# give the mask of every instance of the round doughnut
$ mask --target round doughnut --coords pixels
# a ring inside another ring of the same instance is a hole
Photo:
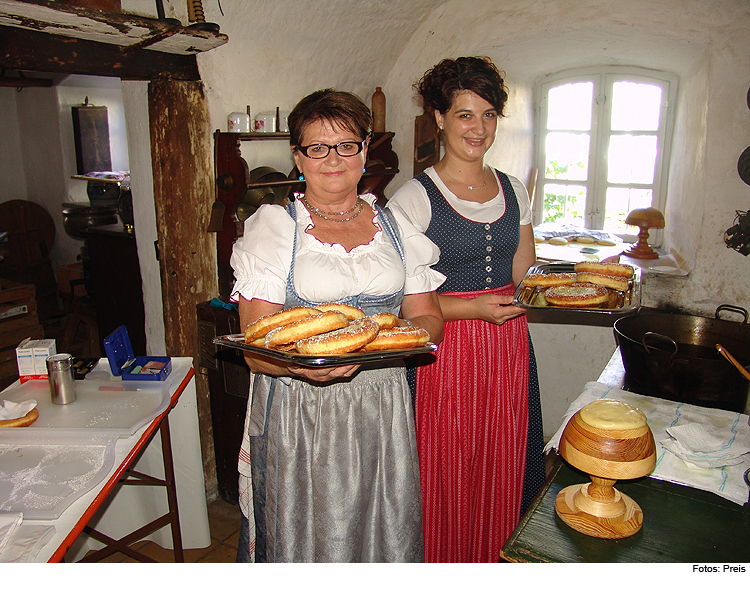
[[[525,285],[534,287],[538,286],[547,287],[571,284],[576,282],[576,273],[530,273],[521,281]]]
[[[604,274],[585,272],[577,272],[577,278],[579,282],[586,282],[607,287],[608,288],[618,291],[626,291],[629,284],[629,279],[625,277],[620,276],[602,275]]]
[[[245,342],[250,343],[264,337],[270,331],[301,319],[320,313],[316,308],[306,307],[293,307],[263,316],[259,318],[248,326],[245,331]]]
[[[614,276],[630,278],[634,275],[634,268],[630,265],[618,263],[609,263],[601,262],[585,261],[574,264],[574,269],[576,273],[585,272]]]
[[[389,313],[378,313],[368,317],[377,322],[379,326],[381,331],[393,328],[397,326],[399,322],[399,318],[395,314]]]
[[[566,245],[568,244],[568,240],[566,238],[562,237],[552,237],[549,239],[549,243],[555,245]]]
[[[281,327],[274,329],[266,334],[264,344],[265,348],[277,348],[313,336],[339,329],[349,325],[349,321],[343,313],[335,311],[328,311],[301,319]]]
[[[376,337],[363,348],[363,351],[373,351],[397,349],[402,349],[423,348],[429,341],[430,335],[425,328],[398,326],[391,329],[385,330],[381,330]]]
[[[299,340],[295,343],[297,352],[307,355],[338,355],[358,350],[374,339],[378,333],[379,327],[377,322],[368,317],[364,317],[353,321],[346,327],[326,333]]]
[[[15,419],[0,420],[0,428],[5,427],[25,427],[30,425],[38,419],[39,415],[37,408],[34,408],[23,416]]]
[[[330,303],[326,303],[328,304],[316,305],[316,308],[322,312],[329,311],[337,311],[342,313],[351,321],[365,316],[365,313],[360,309],[346,304]]]
[[[578,308],[598,305],[609,302],[609,292],[607,288],[603,286],[585,283],[575,283],[570,285],[557,286],[548,288],[544,293],[547,303],[554,306]]]

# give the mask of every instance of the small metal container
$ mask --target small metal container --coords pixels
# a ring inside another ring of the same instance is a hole
[[[70,403],[76,400],[76,388],[74,378],[72,354],[63,353],[49,356],[46,360],[51,398],[52,403],[62,405]]]

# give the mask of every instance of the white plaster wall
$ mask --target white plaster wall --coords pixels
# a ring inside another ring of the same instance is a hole
[[[206,87],[213,129],[226,130],[226,116],[233,111],[245,111],[247,104],[254,115],[262,111],[290,110],[299,99],[317,89],[331,87],[356,93],[368,104],[376,86],[384,86],[390,71],[416,27],[440,3],[433,0],[415,0],[386,2],[329,0],[258,0],[250,4],[237,0],[223,0],[221,4],[224,14],[220,13],[217,4],[203,2],[207,21],[218,23],[231,40],[228,44],[198,56],[199,68]],[[263,152],[271,166],[280,152],[266,152],[266,141]],[[388,109],[386,125],[391,130],[395,121]],[[283,146],[283,154],[288,154],[288,146]]]
[[[149,83],[141,81],[121,81],[121,89],[125,117],[128,122],[127,144],[131,175],[131,190],[133,206],[135,234],[142,279],[147,347],[147,355],[166,355],[165,334],[163,315],[160,269],[154,244],[158,239],[154,201],[147,92]]]
[[[52,88],[24,88],[17,99],[17,115],[21,132],[19,147],[23,166],[16,174],[22,173],[25,177],[26,194],[17,198],[35,202],[45,208],[54,222],[56,228],[55,243],[50,252],[50,258],[55,268],[64,258],[68,241],[63,229],[60,205],[66,192],[65,173],[59,137],[60,121],[56,90]]]

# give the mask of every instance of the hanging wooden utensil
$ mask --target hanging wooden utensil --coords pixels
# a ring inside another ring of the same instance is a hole
[[[731,364],[735,366],[746,379],[750,381],[750,373],[727,351],[724,347],[717,343],[716,348]]]

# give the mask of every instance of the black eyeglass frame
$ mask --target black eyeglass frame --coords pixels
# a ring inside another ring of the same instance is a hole
[[[362,152],[367,142],[367,138],[359,142],[347,141],[340,142],[334,145],[329,145],[321,143],[312,144],[305,146],[296,146],[295,148],[305,156],[311,159],[324,159],[330,154],[330,150],[334,149],[339,156],[347,158],[352,157]],[[353,154],[344,155],[339,152],[338,147],[344,144],[354,144],[360,147],[358,151]],[[307,150],[313,147],[326,147],[328,150],[325,155],[318,157],[314,157],[307,154]]]

